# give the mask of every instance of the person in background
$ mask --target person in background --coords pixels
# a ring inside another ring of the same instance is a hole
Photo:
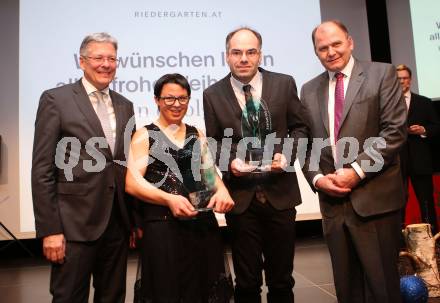
[[[397,74],[401,84],[406,106],[408,113],[407,121],[408,129],[408,136],[407,141],[402,150],[401,155],[402,174],[404,181],[406,193],[408,188],[408,178],[410,179],[419,204],[421,214],[422,222],[429,223],[434,234],[439,231],[437,223],[438,219],[435,208],[433,195],[434,189],[432,176],[433,172],[433,157],[431,149],[430,142],[434,138],[439,136],[440,132],[440,121],[431,100],[426,97],[411,92],[411,86],[412,72],[408,66],[401,64],[396,67]],[[405,222],[405,207],[403,207],[403,222]],[[408,194],[406,194],[406,201]]]

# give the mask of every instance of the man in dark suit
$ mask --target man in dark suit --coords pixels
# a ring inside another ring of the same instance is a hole
[[[419,204],[422,217],[422,221],[430,224],[434,233],[438,231],[436,210],[434,204],[432,172],[433,174],[433,160],[430,143],[432,139],[440,134],[440,121],[432,104],[430,99],[414,93],[410,91],[412,72],[406,65],[401,64],[396,67],[398,78],[400,82],[405,99],[406,107],[408,111],[407,126],[408,124],[408,136],[407,141],[401,153],[402,173],[406,191],[408,176],[410,179]],[[405,207],[403,207],[403,219],[405,219]]]
[[[406,136],[406,112],[402,99],[401,91],[394,68],[388,64],[358,61],[352,57],[353,42],[345,26],[338,21],[328,21],[321,24],[313,30],[312,36],[315,52],[326,71],[305,84],[301,91],[301,99],[306,110],[305,114],[314,143],[309,150],[303,170],[308,181],[314,189],[318,191],[323,222],[323,231],[331,255],[336,293],[340,303],[372,302],[389,303],[400,303],[399,276],[397,268],[400,228],[400,210],[403,204],[403,191],[398,154]]]
[[[115,75],[117,62],[117,40],[105,33],[97,33],[85,37],[80,48],[80,65],[84,75],[80,81],[43,92],[40,101],[36,119],[32,167],[32,190],[37,237],[42,238],[44,255],[52,264],[50,287],[54,302],[88,302],[90,279],[93,274],[94,302],[125,302],[126,268],[128,246],[129,214],[125,197],[124,183],[126,168],[118,161],[125,161],[124,141],[129,142],[130,130],[125,131],[127,124],[134,114],[132,103],[122,96],[108,88]]]
[[[235,203],[233,210],[225,216],[232,235],[232,256],[236,277],[235,302],[261,302],[262,269],[269,289],[268,302],[293,302],[294,298],[292,290],[294,283],[292,276],[294,252],[296,205],[300,204],[300,194],[296,176],[292,169],[286,169],[287,159],[295,159],[297,139],[306,136],[306,129],[301,116],[301,104],[297,96],[295,81],[291,76],[270,72],[260,68],[262,39],[260,33],[248,28],[240,28],[228,34],[226,41],[226,57],[231,73],[221,80],[205,90],[203,96],[205,121],[207,136],[217,141],[217,163],[223,172],[223,179]],[[254,167],[246,163],[241,155],[239,142],[243,139],[244,126],[249,126],[249,121],[245,118],[250,117],[249,105],[259,108],[257,117],[265,116],[270,129],[258,129],[258,132],[275,133],[272,141],[266,137],[266,147],[273,162],[265,168],[271,171],[259,174],[250,172]],[[283,143],[287,137],[295,138],[294,144],[286,144],[291,155],[283,156]],[[267,111],[263,113],[263,103]]]

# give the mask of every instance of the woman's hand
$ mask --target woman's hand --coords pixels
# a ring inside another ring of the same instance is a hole
[[[208,208],[214,208],[214,211],[220,213],[224,213],[228,212],[233,208],[235,204],[226,188],[224,187],[220,187],[211,198],[209,204],[208,203]]]
[[[169,194],[169,198],[167,200],[167,204],[171,211],[173,215],[174,216],[178,218],[193,217],[197,215],[197,212],[188,200],[184,196],[178,195]]]

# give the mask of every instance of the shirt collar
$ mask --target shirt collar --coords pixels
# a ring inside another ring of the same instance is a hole
[[[246,83],[249,84],[254,89],[259,86],[261,86],[262,80],[262,74],[258,69],[257,72],[249,83]],[[237,79],[231,74],[231,82],[234,88],[235,87],[237,89],[242,91],[244,85],[247,85],[244,83],[243,83]]]
[[[84,77],[82,77],[81,81],[86,91],[87,95],[90,95],[96,91],[99,91]],[[109,88],[108,85],[105,89],[101,90],[102,93],[106,95],[109,95]]]
[[[350,56],[350,58],[347,64],[346,65],[340,72],[344,74],[346,76],[344,77],[350,78],[354,65],[354,60],[353,56]],[[330,81],[331,79],[332,81],[336,72],[328,71]]]

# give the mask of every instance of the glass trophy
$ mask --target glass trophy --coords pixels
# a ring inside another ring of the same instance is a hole
[[[211,210],[213,209],[207,207],[212,196],[213,196],[214,192],[208,189],[203,189],[193,192],[189,193],[189,200],[192,205],[196,211],[201,212],[213,211]]]
[[[209,203],[211,198],[214,194],[216,190],[215,186],[216,178],[216,171],[215,166],[208,148],[206,143],[202,144],[200,156],[198,160],[199,164],[197,168],[200,173],[198,182],[196,181],[195,191],[189,193],[189,200],[197,212],[203,212],[212,211],[212,208],[207,207]]]
[[[247,101],[246,105],[243,109],[242,114],[241,125],[243,138],[246,138],[247,143],[246,148],[245,163],[255,168],[251,173],[260,173],[269,171],[273,161],[271,155],[265,155],[265,140],[267,135],[271,133],[272,129],[272,125],[271,116],[267,104],[261,99],[257,99],[253,98],[252,101]],[[252,104],[248,103],[252,102]],[[270,158],[266,157],[270,156]]]

